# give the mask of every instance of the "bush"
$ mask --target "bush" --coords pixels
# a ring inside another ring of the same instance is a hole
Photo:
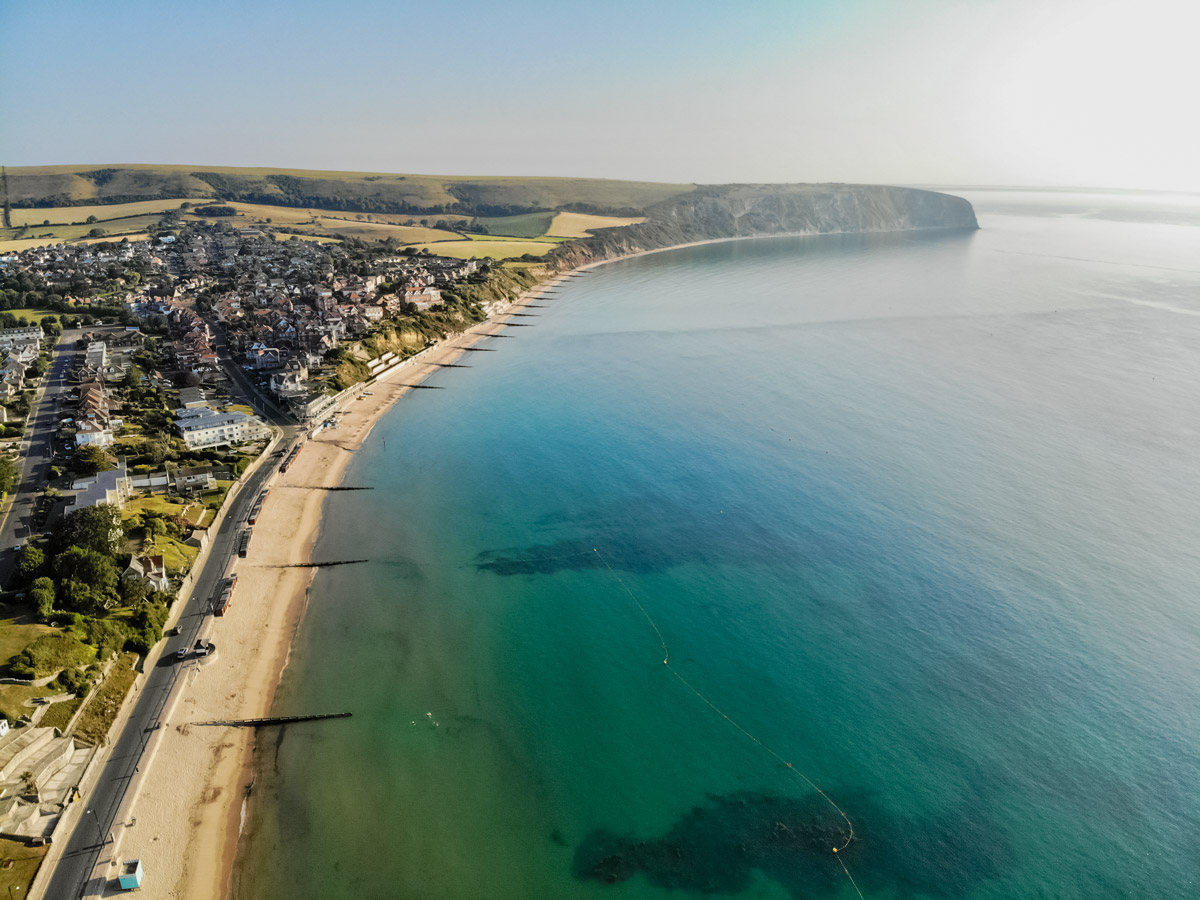
[[[87,641],[97,647],[99,658],[103,660],[113,653],[123,648],[127,640],[132,634],[131,629],[120,621],[106,618],[93,620],[88,623],[86,630]]]
[[[9,666],[10,672],[18,677],[35,678],[43,677],[61,669],[73,670],[91,658],[92,654],[91,649],[71,635],[58,633],[42,635],[38,638],[13,659]]]

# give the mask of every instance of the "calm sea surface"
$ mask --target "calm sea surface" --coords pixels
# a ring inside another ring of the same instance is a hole
[[[332,494],[317,558],[370,558],[370,563],[322,571],[276,704],[278,714],[354,710],[353,720],[290,727],[264,752],[239,865],[239,900],[753,897],[850,899],[865,898],[999,899],[1200,898],[1200,198],[978,191],[979,233],[753,240],[675,251],[608,265],[573,283],[536,318],[432,381],[447,389],[410,395],[379,424],[345,482],[375,490]],[[847,824],[803,779],[818,785],[853,821],[856,839],[839,854]],[[676,670],[708,703],[665,668],[657,628]]]

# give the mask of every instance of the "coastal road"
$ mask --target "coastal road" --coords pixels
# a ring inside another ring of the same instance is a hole
[[[181,634],[159,644],[146,660],[146,677],[126,724],[114,744],[90,796],[81,801],[89,812],[81,814],[72,832],[55,840],[66,844],[42,896],[55,900],[70,900],[101,891],[104,885],[87,882],[107,842],[100,843],[100,835],[109,836],[128,786],[152,733],[162,725],[159,718],[178,679],[193,661],[175,661],[176,650],[193,647],[198,638],[207,637],[208,607],[218,581],[223,576],[236,551],[236,538],[255,499],[279,466],[278,450],[251,475],[231,504],[213,539],[208,557],[178,621]],[[280,445],[285,452],[294,441],[299,429],[289,429]]]
[[[18,464],[18,485],[12,496],[12,502],[0,523],[0,584],[7,586],[15,568],[18,553],[13,549],[19,543],[23,544],[34,531],[31,521],[36,500],[48,482],[48,470],[51,464],[53,439],[64,411],[65,395],[71,390],[66,378],[75,347],[83,332],[77,329],[70,329],[63,332],[52,353],[50,369],[31,402],[24,435],[21,442],[22,451]]]

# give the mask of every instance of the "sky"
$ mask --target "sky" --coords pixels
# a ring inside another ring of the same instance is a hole
[[[0,163],[11,165],[153,163],[310,168],[428,174],[585,176],[689,183],[830,181],[962,185],[1052,185],[1200,191],[1200,51],[1200,4],[1192,0],[675,0],[397,2],[281,0],[36,3],[0,0]]]

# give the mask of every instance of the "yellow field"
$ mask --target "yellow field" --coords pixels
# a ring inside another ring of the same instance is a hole
[[[341,243],[340,238],[329,237],[321,235],[309,234],[301,234],[276,232],[276,237],[277,241],[285,241],[294,237],[300,240],[321,243]]]
[[[547,241],[490,241],[458,240],[419,244],[417,249],[428,249],[430,253],[438,255],[463,259],[489,257],[501,259],[529,254],[542,256],[557,244]]]
[[[426,226],[438,221],[465,222],[472,220],[470,216],[451,214],[430,214],[418,216],[403,214],[371,213],[358,213],[350,211],[279,206],[267,204],[255,204],[232,201],[211,201],[234,207],[244,216],[263,222],[268,218],[272,219],[272,224],[298,224],[311,222],[314,217],[339,219],[351,222],[365,222],[395,225]]]
[[[570,212],[559,212],[554,217],[546,234],[551,237],[572,238],[585,238],[594,230],[644,223],[645,217],[627,218],[593,215]]]
[[[0,240],[0,253],[7,253],[11,252],[16,253],[46,245],[61,242],[54,239],[21,239],[19,240]]]
[[[119,204],[25,209],[12,209],[11,213],[13,225],[17,227],[24,225],[38,226],[48,219],[51,225],[60,224],[83,223],[88,217],[93,215],[101,221],[163,212],[167,210],[176,209],[184,202],[201,203],[206,201],[179,199],[156,200]]]
[[[460,236],[453,232],[417,226],[390,225],[385,223],[348,221],[339,218],[319,218],[320,230],[346,237],[354,237],[366,240],[384,240],[391,237],[404,244],[456,240],[460,240]]]

